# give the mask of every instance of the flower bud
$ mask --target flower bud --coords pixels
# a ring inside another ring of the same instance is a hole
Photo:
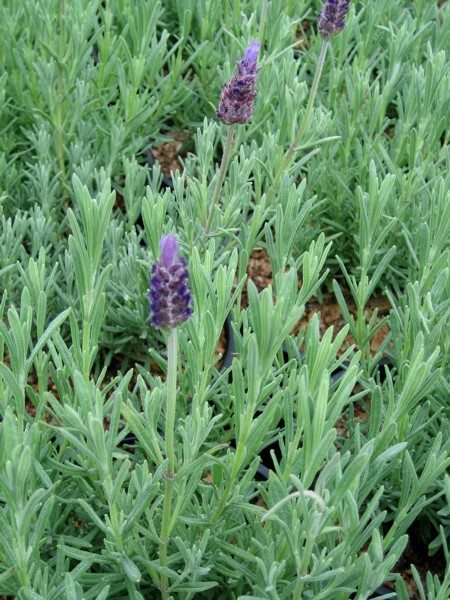
[[[178,257],[179,247],[175,236],[167,235],[160,240],[161,255],[152,268],[152,276],[149,282],[150,290],[148,294],[152,315],[151,322],[152,326],[168,329],[176,327],[189,319],[193,312],[191,305],[193,300],[188,282],[189,275],[186,266],[186,260],[182,257]]]

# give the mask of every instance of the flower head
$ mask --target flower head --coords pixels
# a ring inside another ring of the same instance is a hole
[[[345,17],[348,12],[350,0],[324,0],[323,7],[319,15],[318,28],[319,32],[323,39],[327,40],[341,32],[345,27]]]
[[[216,112],[218,118],[223,122],[227,124],[237,123],[244,124],[251,118],[253,111],[256,94],[255,90],[257,79],[257,75],[260,69],[257,66],[257,59],[260,48],[259,42],[252,41],[250,45],[245,51],[245,57],[237,62],[238,73],[233,76],[230,81],[225,83],[222,90],[219,106]]]
[[[173,328],[188,320],[192,313],[192,298],[188,282],[188,272],[185,259],[178,256],[180,248],[174,235],[167,235],[162,238],[160,242],[161,255],[152,268],[152,276],[149,282],[150,290],[148,294],[152,314],[151,323],[154,327],[159,327],[169,329]]]

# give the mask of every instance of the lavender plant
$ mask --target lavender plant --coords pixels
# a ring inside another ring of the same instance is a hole
[[[449,237],[446,107],[448,102],[449,3],[290,1],[216,3],[194,0],[133,3],[128,0],[22,3],[6,0],[1,4],[0,168],[0,593],[22,599],[212,599],[369,598],[384,581],[394,582],[397,597],[406,600],[408,590],[394,570],[413,523],[429,533],[429,549],[448,561],[449,431],[448,395]],[[159,167],[146,164],[146,151],[163,141],[172,129],[188,139],[166,189]],[[304,312],[312,297],[333,288],[346,324],[336,332],[317,315],[305,325]],[[420,596],[445,600],[450,590],[450,572],[423,578],[412,568]],[[248,280],[256,249],[264,252],[272,283],[264,289],[260,277]],[[379,292],[387,295],[392,308],[381,319],[367,308]],[[226,129],[233,134],[221,167],[215,167]],[[239,55],[251,39],[235,73],[226,57]],[[379,347],[373,347],[383,324],[389,332]],[[233,354],[222,361],[232,331]],[[219,72],[229,75],[221,96]]]

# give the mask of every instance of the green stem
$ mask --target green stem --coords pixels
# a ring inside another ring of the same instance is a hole
[[[361,352],[361,361],[365,368],[370,357],[370,338],[368,341],[364,342],[366,335],[366,331],[364,313],[364,306],[358,304],[357,309],[357,322],[356,326],[357,336],[357,345]]]
[[[83,364],[82,368],[85,381],[89,381],[90,361],[90,322],[84,318],[83,322],[82,333],[82,358]]]
[[[221,163],[214,191],[213,197],[205,225],[204,231],[205,235],[208,235],[210,229],[211,223],[217,202],[218,202],[223,183],[227,170],[234,139],[235,123],[228,126],[227,136],[225,142]]]
[[[113,531],[117,547],[118,552],[123,553],[124,549],[122,536],[120,530],[120,526],[117,512],[117,508],[114,502],[109,506],[110,512],[111,524]]]
[[[246,449],[246,442],[250,428],[253,419],[254,411],[253,407],[248,407],[242,433],[239,439],[234,457],[233,466],[230,478],[220,499],[216,509],[211,518],[211,523],[216,523],[222,512],[236,484],[236,480],[242,463],[245,457]]]
[[[259,39],[261,43],[262,44],[264,40],[265,27],[267,14],[267,10],[268,0],[263,0],[262,4],[260,20],[259,29]]]
[[[243,450],[245,450],[244,446],[240,445],[237,449],[236,452],[233,471],[223,493],[215,510],[211,518],[211,522],[212,524],[216,523],[222,512],[226,503],[227,502],[236,483],[235,479],[237,475],[236,471],[236,467],[239,463],[243,457]]]
[[[112,465],[108,464],[108,469],[109,473],[104,478],[103,485],[103,489],[104,495],[107,500],[109,508],[110,517],[111,525],[116,543],[118,552],[122,553],[124,549],[122,535],[120,529],[119,518],[116,504],[113,498],[113,484],[111,474],[111,466]]]
[[[92,310],[92,291],[90,288],[83,297],[83,313],[82,336],[82,371],[86,382],[89,381],[91,349],[91,332],[92,324],[91,320]]]
[[[19,577],[22,587],[28,587],[28,565],[25,539],[22,533],[17,532],[17,552]]]
[[[313,107],[324,65],[329,41],[327,40],[323,40],[314,78],[310,91],[308,101],[304,115],[297,134],[294,140],[286,151],[282,158],[280,166],[274,178],[272,189],[277,187],[283,174],[291,165],[296,151],[310,123]]]
[[[159,550],[161,567],[168,568],[168,546],[170,534],[172,499],[173,495],[175,474],[174,475],[175,463],[174,438],[176,407],[177,363],[178,338],[177,335],[177,328],[170,329],[168,344],[167,391],[166,421],[165,432],[166,455],[168,462],[165,477],[165,486]],[[162,574],[161,577],[160,587],[163,600],[169,600],[169,583],[167,574]]]
[[[166,455],[168,460],[167,473],[173,476],[175,463],[174,440],[174,432],[176,408],[177,367],[177,359],[178,343],[177,328],[170,329],[168,341],[168,359],[167,382],[167,397],[166,420],[165,436],[166,444]]]
[[[59,168],[62,196],[65,201],[67,199],[65,162],[64,155],[64,143],[63,120],[63,67],[62,60],[63,62],[64,39],[65,31],[64,27],[65,23],[65,1],[61,0],[60,23],[60,35],[59,52],[57,70],[58,75],[57,82],[57,90],[56,105],[55,120],[56,138],[55,142]]]

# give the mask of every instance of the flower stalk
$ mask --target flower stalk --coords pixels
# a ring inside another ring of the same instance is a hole
[[[254,413],[254,406],[252,406],[247,408],[245,419],[243,426],[241,435],[236,447],[231,474],[228,482],[213,514],[212,513],[211,522],[212,524],[216,523],[221,515],[231,495],[243,461],[244,461],[246,452],[246,444],[253,419]]]
[[[325,38],[322,43],[321,49],[312,85],[310,91],[308,101],[303,118],[301,122],[300,127],[295,138],[286,151],[282,158],[280,166],[275,176],[272,187],[277,188],[284,172],[291,166],[295,153],[298,148],[309,125],[311,120],[314,104],[326,57],[329,41]]]
[[[177,328],[172,328],[169,333],[168,342],[167,391],[167,396],[165,430],[165,452],[167,460],[167,468],[165,476],[164,496],[159,548],[160,562],[161,567],[167,569],[168,565],[168,545],[170,537],[171,527],[172,503],[175,478],[175,459],[174,440],[176,404],[177,370],[178,342]],[[161,578],[160,587],[163,600],[168,600],[169,596],[169,583],[167,574],[162,573]]]
[[[212,221],[216,206],[219,200],[220,194],[228,167],[229,162],[234,142],[235,124],[231,124],[228,128],[220,167],[214,190],[214,192],[204,230],[206,236],[209,234]]]

